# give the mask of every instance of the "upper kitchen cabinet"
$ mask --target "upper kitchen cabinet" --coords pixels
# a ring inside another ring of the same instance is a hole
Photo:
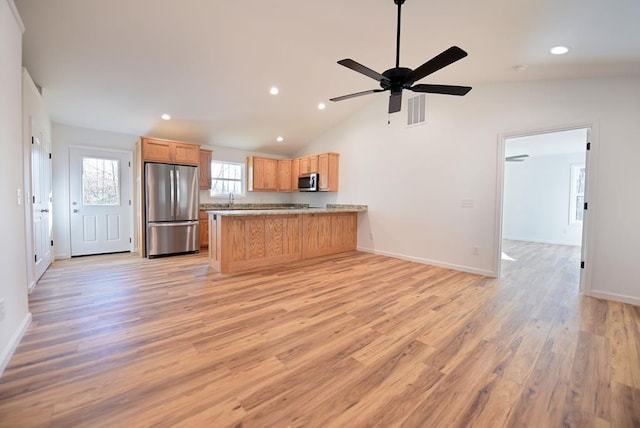
[[[310,156],[306,156],[299,159],[299,174],[304,174],[308,173],[319,172],[318,167],[319,155],[312,155]]]
[[[199,156],[199,185],[200,189],[205,190],[209,190],[211,187],[211,170],[212,150],[200,149]]]
[[[318,185],[319,191],[332,192],[338,191],[339,165],[339,153],[325,153],[317,156],[318,160],[319,186]]]
[[[199,145],[169,140],[141,137],[142,151],[142,157],[144,161],[170,163],[174,164],[198,166],[200,160],[199,156],[200,152]]]
[[[283,192],[292,192],[292,159],[283,159],[278,161],[278,191]]]
[[[291,159],[291,191],[297,191],[298,189],[298,178],[300,174],[300,159],[298,158],[294,158],[296,159]]]
[[[265,158],[261,157],[252,156],[248,158],[247,172],[248,176],[248,191],[278,191],[278,159]]]

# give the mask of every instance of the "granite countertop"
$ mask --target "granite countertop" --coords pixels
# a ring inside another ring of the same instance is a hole
[[[294,205],[288,206],[260,207],[255,206],[248,208],[238,206],[234,206],[235,210],[225,206],[221,209],[213,207],[206,209],[208,213],[229,216],[285,215],[305,214],[324,213],[349,212],[363,212],[367,211],[367,205],[362,205],[327,204],[325,208],[315,207],[310,207],[305,205],[299,206]]]

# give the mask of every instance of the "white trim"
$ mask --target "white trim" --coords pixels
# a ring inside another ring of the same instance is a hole
[[[5,348],[0,355],[0,378],[3,373],[29,326],[31,324],[32,316],[30,312],[28,312],[12,336],[8,344]]]
[[[25,31],[25,27],[23,22],[19,14],[19,12],[14,2],[14,0],[7,0],[8,5],[12,13],[21,32],[23,35]]]
[[[594,290],[589,293],[582,293],[585,295],[590,297],[608,300],[620,302],[629,304],[637,306],[640,306],[640,298],[631,296]]]
[[[431,265],[454,270],[469,273],[491,277],[495,277],[491,271],[487,270],[454,264],[428,259],[422,258],[391,252],[377,250],[358,246],[356,250],[368,253],[390,257],[424,264]]]

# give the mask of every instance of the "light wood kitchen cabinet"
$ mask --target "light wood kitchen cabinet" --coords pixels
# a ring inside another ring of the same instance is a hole
[[[209,230],[208,215],[206,211],[201,210],[199,213],[199,234],[200,248],[207,248],[209,245]]]
[[[357,245],[357,213],[323,213],[304,215],[302,227],[303,245],[302,251],[303,259],[355,250]]]
[[[300,169],[299,174],[303,174],[315,172],[318,172],[318,155],[310,155],[312,156],[307,156],[300,158]]]
[[[184,165],[191,165],[198,166],[200,150],[198,145],[176,141],[160,139],[145,137],[141,137],[142,151],[142,161],[170,163]]]
[[[278,159],[258,157],[253,156],[248,158],[248,191],[278,191]]]
[[[211,169],[212,151],[203,149],[200,149],[199,160],[199,185],[200,189],[205,190],[209,190],[211,187]]]
[[[291,190],[293,191],[297,191],[298,189],[298,178],[300,174],[300,160],[299,158],[295,158],[291,160]]]
[[[339,163],[339,154],[335,153],[326,153],[318,155],[319,190],[320,191],[325,191],[334,192],[338,191]]]
[[[277,173],[278,181],[278,191],[283,192],[292,192],[292,159],[283,159],[278,161],[278,175]]]

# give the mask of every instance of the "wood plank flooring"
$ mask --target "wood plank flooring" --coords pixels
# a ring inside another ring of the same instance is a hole
[[[99,256],[54,262],[29,298],[33,322],[0,381],[0,426],[5,427],[326,427],[473,427],[640,427],[640,308],[578,296],[578,254],[575,248],[506,241],[505,252],[516,261],[503,261],[504,275],[500,280],[364,253],[352,252],[239,275],[219,275],[209,268],[205,254],[147,260],[128,255]]]

